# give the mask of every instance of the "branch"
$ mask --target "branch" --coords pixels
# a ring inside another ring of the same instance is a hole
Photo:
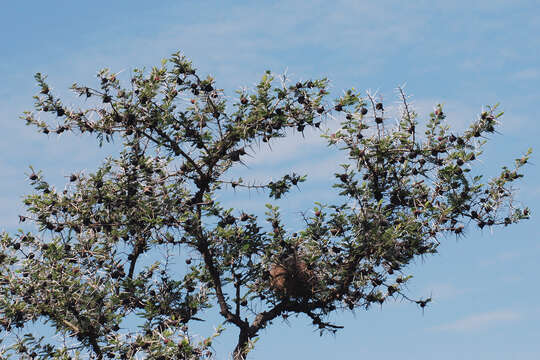
[[[97,338],[95,330],[89,323],[90,331],[76,331],[76,333],[80,333],[82,335],[86,335],[91,346],[94,351],[97,355],[98,359],[102,359],[103,355],[100,347],[97,342]],[[69,302],[67,305],[68,308],[73,314],[79,323],[83,324],[82,323],[79,311],[71,304]],[[77,329],[78,328],[66,320],[62,320],[66,323],[73,329]]]
[[[241,329],[246,329],[249,325],[247,321],[242,321],[239,315],[231,313],[223,292],[220,274],[213,261],[213,256],[210,251],[208,242],[201,230],[200,220],[201,211],[199,205],[197,210],[199,222],[196,236],[198,241],[197,248],[202,255],[206,266],[211,276],[220,308],[221,315],[225,317],[226,320],[233,323]]]
[[[201,169],[200,168],[193,159],[178,146],[179,145],[165,133],[161,130],[157,128],[153,129],[161,136],[167,140],[170,143],[171,147],[176,154],[179,154],[183,156],[187,161],[193,165],[195,169],[198,173],[200,177],[204,177],[204,175]],[[161,144],[158,140],[154,138],[150,135],[145,133],[146,132],[142,132],[143,135],[149,139],[157,144]]]

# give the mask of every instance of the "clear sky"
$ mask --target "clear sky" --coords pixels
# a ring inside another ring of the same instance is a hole
[[[0,230],[14,231],[19,227],[17,215],[22,212],[21,197],[32,191],[26,178],[31,164],[61,189],[70,172],[83,169],[90,173],[114,147],[97,148],[95,139],[64,133],[60,137],[38,134],[18,118],[24,110],[32,109],[32,96],[38,91],[32,76],[37,71],[47,74],[56,93],[69,95],[67,88],[74,82],[96,85],[95,74],[99,68],[108,67],[114,72],[158,64],[160,60],[179,50],[192,59],[199,72],[212,74],[231,97],[238,88],[252,86],[267,69],[280,73],[286,71],[294,81],[327,76],[331,80],[333,97],[350,87],[380,92],[388,104],[397,104],[396,86],[403,85],[424,120],[437,103],[444,103],[449,124],[461,128],[476,117],[485,105],[498,103],[505,112],[499,134],[493,135],[478,170],[492,174],[533,146],[533,156],[516,199],[531,207],[532,219],[508,228],[485,229],[468,228],[464,239],[447,238],[439,248],[440,254],[419,261],[409,268],[415,276],[408,285],[411,297],[433,297],[433,303],[423,312],[413,304],[399,302],[334,316],[346,328],[335,335],[319,337],[306,318],[291,318],[286,322],[277,321],[265,331],[250,358],[260,360],[305,358],[316,359],[394,358],[422,360],[436,359],[540,359],[540,295],[538,261],[540,254],[537,213],[540,197],[539,145],[540,61],[540,4],[536,1],[341,1],[100,1],[65,1],[3,2],[0,17],[1,50],[0,61]],[[306,186],[281,203],[293,229],[298,209],[310,209],[313,200],[330,200],[334,193],[324,190],[340,160],[334,152],[327,152],[315,133],[308,133],[305,140],[296,138],[253,153],[248,163],[256,178],[290,170],[309,174]],[[231,205],[255,209],[264,198],[237,193],[230,197]],[[231,328],[217,343],[218,359],[225,359],[236,332]],[[209,326],[219,323],[217,317],[208,319]]]

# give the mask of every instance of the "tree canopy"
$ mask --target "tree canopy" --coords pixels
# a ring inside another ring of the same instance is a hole
[[[108,157],[94,173],[73,172],[63,191],[50,186],[41,172],[32,170],[28,177],[36,192],[23,199],[28,211],[18,218],[36,224],[36,232],[3,233],[0,244],[0,326],[9,342],[1,355],[43,359],[96,358],[200,359],[213,356],[212,339],[231,326],[239,331],[238,342],[230,347],[235,359],[245,359],[261,331],[278,318],[294,315],[308,316],[319,330],[334,332],[341,327],[328,320],[328,315],[339,309],[365,309],[393,298],[403,298],[425,308],[431,298],[412,299],[404,287],[411,277],[406,266],[417,257],[435,253],[440,241],[451,236],[462,236],[467,226],[487,227],[506,226],[528,218],[530,210],[515,203],[512,184],[523,176],[519,170],[528,161],[531,149],[488,181],[474,169],[489,135],[494,134],[502,114],[496,106],[486,108],[466,130],[458,132],[447,125],[442,105],[437,105],[425,121],[425,130],[401,89],[401,113],[397,119],[390,119],[380,98],[351,89],[331,101],[326,78],[295,82],[266,72],[255,88],[227,97],[211,76],[203,77],[185,56],[177,53],[149,71],[134,70],[129,83],[123,87],[119,75],[106,69],[98,72],[99,86],[91,87],[74,84],[71,89],[85,101],[81,107],[67,106],[51,89],[44,75],[35,74],[40,92],[35,98],[35,110],[24,113],[23,119],[44,134],[91,133],[102,143],[120,139],[124,148],[117,157]],[[309,174],[288,173],[268,182],[256,183],[228,177],[246,155],[256,156],[256,146],[310,128],[320,128],[329,145],[343,152],[343,169],[334,175],[336,196],[332,203],[317,202],[300,216],[294,232],[285,227],[276,202],[309,180]],[[233,190],[266,190],[269,197],[264,218],[239,208],[227,208],[216,199],[216,193]],[[189,328],[194,322],[206,319],[210,307],[217,307],[223,322],[214,333],[197,340]],[[61,341],[26,332],[26,324],[37,323],[61,336]],[[328,118],[342,122],[338,132],[322,131]]]

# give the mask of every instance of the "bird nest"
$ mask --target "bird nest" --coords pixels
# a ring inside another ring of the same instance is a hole
[[[278,260],[272,263],[270,267],[270,284],[272,289],[279,294],[292,297],[307,297],[313,294],[318,284],[318,280],[314,271],[310,270],[305,262],[295,250],[293,253],[283,256]]]

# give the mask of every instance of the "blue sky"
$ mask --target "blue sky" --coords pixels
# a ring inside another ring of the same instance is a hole
[[[532,219],[512,227],[483,231],[470,227],[463,239],[446,238],[437,255],[418,261],[409,269],[415,276],[408,286],[412,297],[433,296],[433,303],[424,313],[413,304],[396,302],[366,311],[338,314],[334,318],[346,327],[335,336],[318,336],[305,317],[276,323],[264,331],[251,358],[261,360],[304,356],[314,359],[342,358],[413,359],[540,359],[540,290],[538,283],[540,248],[536,210],[540,202],[540,172],[538,166],[540,79],[540,7],[536,1],[334,1],[202,1],[198,2],[98,1],[87,2],[61,1],[43,2],[6,2],[0,15],[1,50],[0,63],[0,229],[16,231],[22,196],[32,191],[25,176],[31,164],[61,189],[70,172],[81,169],[91,172],[114,147],[97,148],[95,139],[67,134],[47,137],[28,127],[18,117],[33,104],[32,97],[37,91],[32,75],[39,71],[47,74],[54,91],[76,100],[66,89],[74,82],[94,84],[97,70],[108,66],[113,72],[158,64],[161,59],[181,49],[203,73],[211,73],[230,96],[239,88],[252,86],[267,69],[280,73],[286,71],[293,80],[323,77],[330,78],[334,98],[348,87],[379,92],[388,104],[397,104],[396,86],[404,85],[422,119],[439,103],[445,104],[448,123],[460,129],[476,117],[485,105],[500,102],[505,113],[499,135],[493,135],[478,170],[492,174],[533,146],[534,153],[516,199],[531,207]],[[304,139],[296,138],[273,145],[273,152],[263,147],[247,162],[255,179],[291,170],[309,174],[307,185],[279,204],[288,218],[294,219],[299,209],[309,209],[314,200],[332,200],[333,192],[325,190],[340,159],[339,154],[327,151],[315,132]],[[232,205],[255,209],[265,197],[238,193],[226,198]],[[232,328],[217,342],[218,359],[224,359],[236,334]],[[210,326],[219,320],[208,319]]]

